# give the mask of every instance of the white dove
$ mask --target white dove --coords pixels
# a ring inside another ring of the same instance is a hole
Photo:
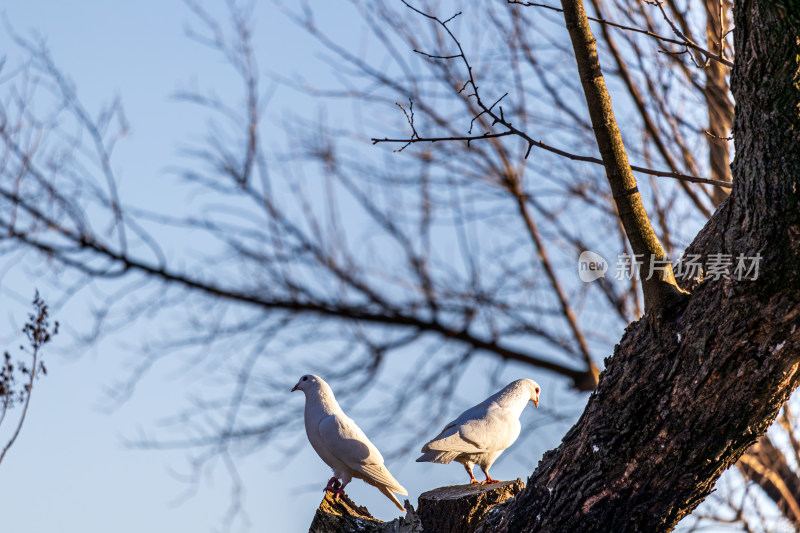
[[[447,464],[454,460],[464,465],[470,477],[470,482],[487,484],[499,482],[489,476],[489,468],[503,451],[516,441],[521,431],[520,416],[529,400],[538,408],[540,388],[535,381],[528,379],[519,379],[511,383],[501,390],[480,403],[468,409],[447,425],[438,436],[422,447],[423,455],[415,461]],[[474,464],[478,464],[487,478],[483,483],[476,480],[472,471]]]
[[[393,492],[408,495],[406,489],[395,479],[384,465],[384,460],[380,453],[354,421],[345,414],[337,402],[329,385],[321,378],[315,375],[304,375],[292,389],[303,391],[306,399],[304,417],[307,436],[310,443],[322,460],[333,469],[334,476],[329,481],[324,490],[332,492],[336,498],[343,493],[345,486],[355,477],[375,487],[395,503],[400,510],[405,510]]]

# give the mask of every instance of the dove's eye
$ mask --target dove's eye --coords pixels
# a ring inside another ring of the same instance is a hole
[[[302,379],[302,381],[307,381],[308,379],[308,377],[307,376],[303,376]]]
[[[540,390],[541,389],[537,388],[535,390],[536,394],[539,394]]]

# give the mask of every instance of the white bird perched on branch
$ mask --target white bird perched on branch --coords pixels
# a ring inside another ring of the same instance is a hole
[[[303,391],[306,399],[304,417],[307,436],[310,443],[321,459],[333,469],[334,476],[330,479],[324,490],[332,492],[336,498],[343,493],[345,486],[355,477],[375,487],[395,503],[400,510],[405,510],[393,492],[404,495],[408,494],[405,488],[401,486],[384,465],[384,460],[377,448],[373,445],[361,429],[342,410],[335,398],[330,386],[321,378],[315,375],[304,375],[292,389]]]
[[[517,439],[521,431],[520,416],[529,400],[538,408],[540,388],[535,381],[528,379],[520,379],[511,383],[500,391],[462,413],[454,420],[446,425],[439,435],[422,447],[423,455],[415,461],[447,464],[454,460],[464,465],[470,477],[470,482],[487,484],[498,482],[490,477],[489,469],[499,455]],[[474,464],[478,464],[487,478],[483,483],[476,480],[472,471]]]

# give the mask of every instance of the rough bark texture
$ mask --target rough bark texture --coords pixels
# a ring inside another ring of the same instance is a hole
[[[473,484],[441,487],[424,493],[419,497],[419,515],[422,521],[424,533],[471,533],[475,531],[480,522],[493,507],[515,496],[524,488],[524,483],[518,478],[517,480],[488,485]]]
[[[734,190],[690,246],[689,253],[762,256],[758,280],[707,279],[693,285],[691,298],[628,326],[600,378],[598,390],[590,397],[586,410],[558,448],[546,453],[524,490],[501,511],[491,514],[478,531],[486,532],[537,531],[654,532],[669,531],[710,493],[720,474],[763,434],[800,380],[800,155],[800,23],[797,12],[781,3],[738,1],[735,5],[735,45],[737,52],[732,82],[736,105],[734,128],[737,156],[733,166]]]
[[[325,491],[325,495],[316,512],[308,533],[320,533],[334,531],[362,531],[369,532],[378,531],[383,522],[374,518],[365,507],[358,506],[344,493],[338,498],[334,499],[330,492]]]

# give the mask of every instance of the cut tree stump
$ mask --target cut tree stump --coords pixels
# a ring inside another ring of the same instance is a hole
[[[486,485],[473,484],[441,487],[424,493],[419,497],[418,513],[422,523],[424,533],[473,533],[477,528],[479,523],[492,508],[515,496],[525,487],[520,478],[514,481],[509,481]]]
[[[406,514],[389,522],[383,522],[374,518],[365,507],[357,505],[344,493],[337,500],[327,491],[315,515],[308,533],[474,533],[479,523],[492,508],[517,495],[524,487],[524,482],[518,480],[486,485],[462,485],[441,487],[424,493],[419,497],[419,512],[415,511],[407,499],[405,502]]]
[[[331,493],[326,492],[323,500],[317,510],[308,533],[419,533],[423,531],[419,518],[408,500],[405,501],[406,515],[388,522],[383,522],[373,517],[365,507],[356,505],[345,493],[335,500]]]

